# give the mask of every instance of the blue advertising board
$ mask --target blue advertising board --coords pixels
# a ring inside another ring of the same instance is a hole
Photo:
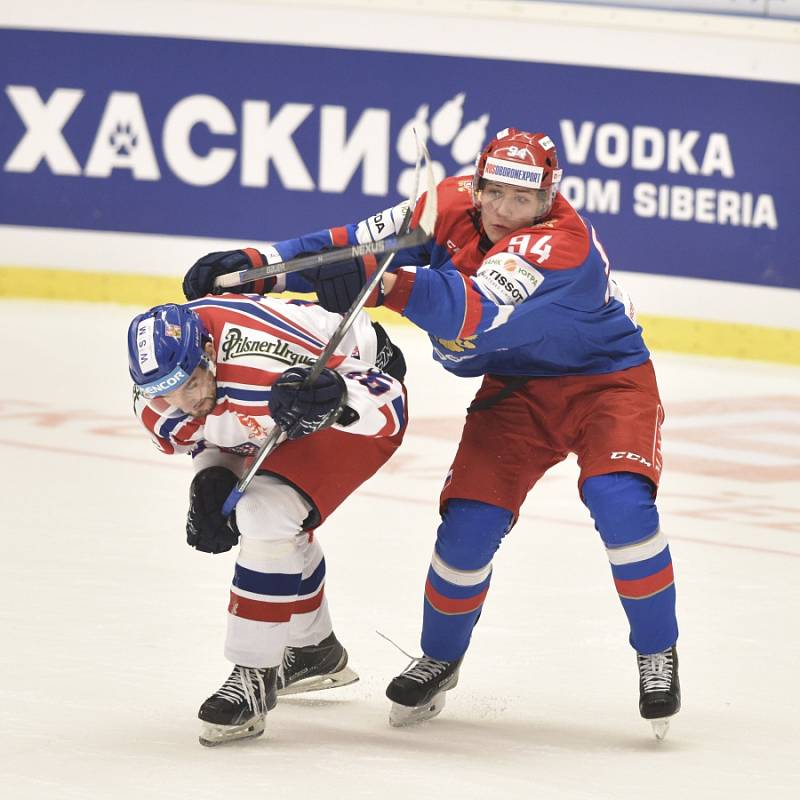
[[[499,129],[510,126],[547,132],[557,143],[564,172],[562,191],[596,226],[616,269],[800,288],[800,227],[797,223],[800,165],[794,154],[800,119],[800,86],[789,84],[502,60],[172,38],[1,29],[3,93],[0,102],[0,224],[229,238],[255,244],[357,219],[398,202],[408,190],[414,159],[412,126],[426,135],[439,175],[467,172],[480,146]]]

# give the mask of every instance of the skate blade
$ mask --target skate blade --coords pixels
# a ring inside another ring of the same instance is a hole
[[[390,727],[405,727],[415,725],[435,717],[443,710],[446,700],[446,692],[440,692],[426,705],[414,707],[406,706],[397,703],[393,703],[390,711],[389,720]]]
[[[314,676],[297,681],[284,688],[278,689],[278,696],[283,696],[323,690],[348,685],[359,681],[359,675],[349,667],[345,667],[336,673]]]
[[[201,745],[211,747],[245,738],[254,738],[263,734],[265,729],[265,716],[256,717],[241,725],[216,725],[211,723],[203,722],[199,741]]]
[[[663,718],[651,720],[652,729],[656,739],[659,741],[663,741],[668,733],[671,718]]]

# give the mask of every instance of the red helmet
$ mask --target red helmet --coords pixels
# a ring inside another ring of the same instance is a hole
[[[541,210],[535,220],[541,219],[548,215],[554,201],[563,172],[559,167],[556,147],[553,141],[544,133],[526,133],[513,128],[507,128],[497,133],[477,157],[472,187],[473,204],[479,210],[481,206],[480,194],[483,182],[488,181],[513,185],[521,188],[537,190],[541,197]]]

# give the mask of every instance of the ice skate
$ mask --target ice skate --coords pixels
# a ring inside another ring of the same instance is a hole
[[[277,693],[281,696],[321,690],[350,684],[359,680],[358,676],[348,665],[348,654],[332,632],[328,637],[318,644],[304,647],[285,647],[282,665],[278,668]]]
[[[416,660],[402,673],[391,681],[386,691],[387,697],[393,701],[389,721],[393,727],[402,727],[419,723],[437,716],[445,708],[446,692],[457,685],[461,660],[450,662],[437,660],[424,656]]]
[[[678,660],[676,648],[675,646],[651,655],[637,654],[637,659],[640,678],[640,694],[639,707],[641,716],[651,722],[655,738],[660,741],[666,737],[671,719],[680,709],[681,701],[678,671]]]
[[[213,746],[243,738],[257,737],[264,732],[266,714],[276,706],[277,668],[248,668],[237,665],[222,687],[204,702],[197,715],[203,724],[199,740],[202,745]]]

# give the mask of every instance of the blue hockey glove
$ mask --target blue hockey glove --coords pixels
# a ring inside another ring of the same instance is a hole
[[[327,310],[343,314],[349,310],[364,285],[374,273],[377,265],[375,257],[369,254],[365,256],[326,266],[302,271],[303,276],[313,283],[319,304]],[[382,282],[366,301],[367,306],[383,305],[383,290]]]
[[[296,439],[308,434],[321,430],[334,424],[342,413],[347,399],[347,392],[344,379],[332,369],[324,368],[315,382],[310,386],[304,386],[304,381],[310,372],[310,368],[292,367],[283,372],[271,388],[269,403],[271,416],[286,434],[288,439]]]
[[[183,291],[187,300],[197,299],[213,292],[214,280],[221,275],[262,266],[266,264],[265,256],[251,247],[242,250],[224,251],[209,253],[197,261],[185,274],[183,282]],[[254,293],[263,294],[269,292],[276,282],[275,277],[247,283],[234,289],[238,293]]]
[[[239,534],[235,520],[235,511],[226,521],[221,512],[222,507],[230,492],[238,482],[237,476],[229,469],[219,466],[204,468],[196,474],[190,486],[190,504],[186,522],[187,543],[192,547],[203,552],[218,553],[229,551],[238,542]]]

